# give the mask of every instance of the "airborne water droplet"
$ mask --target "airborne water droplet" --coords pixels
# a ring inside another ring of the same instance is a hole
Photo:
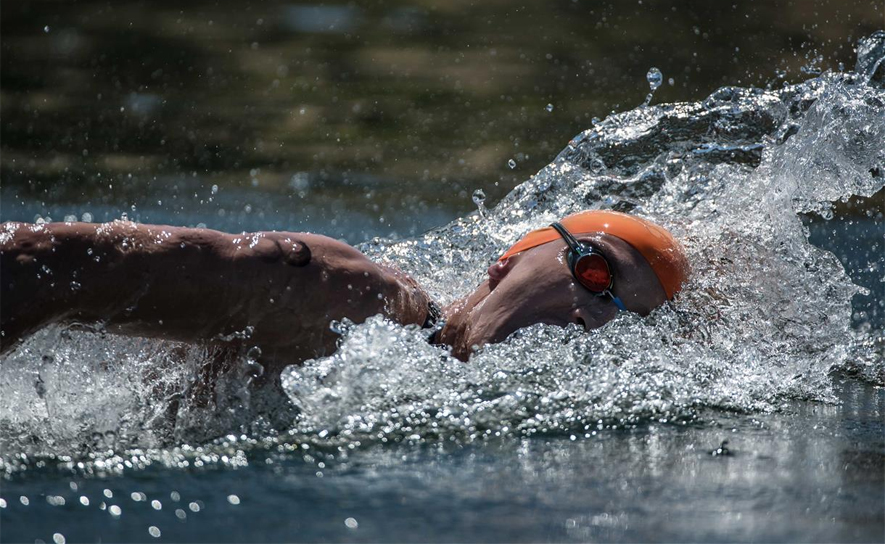
[[[653,67],[648,70],[646,77],[650,88],[650,91],[644,103],[645,106],[649,105],[654,93],[661,85],[663,80],[663,76],[660,70],[655,67]]]
[[[647,80],[649,84],[650,90],[653,92],[659,88],[662,82],[663,78],[661,71],[655,67],[651,67],[647,73]]]
[[[486,216],[486,209],[484,203],[486,199],[486,195],[482,189],[478,189],[474,191],[472,196],[472,200],[477,207],[480,217],[485,218]]]
[[[507,164],[510,168],[511,169],[515,169],[517,165],[516,161],[513,159],[509,159]]]
[[[551,112],[555,109],[554,108],[553,104],[549,103],[548,103],[545,109],[546,109],[547,112]]]

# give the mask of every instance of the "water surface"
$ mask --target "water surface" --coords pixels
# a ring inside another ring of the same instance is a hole
[[[284,116],[262,117],[223,91],[192,106],[193,118],[176,111],[176,128],[157,122],[170,111],[108,74],[131,69],[126,51],[147,51],[150,36],[184,24],[184,35],[198,32],[193,18],[212,20],[193,43],[208,43],[210,64],[235,41],[241,53],[269,51],[267,31],[284,45],[306,52],[305,40],[373,41],[360,33],[373,10],[273,4],[275,16],[244,30],[243,18],[162,6],[148,17],[142,4],[100,5],[81,3],[76,28],[49,21],[32,37],[24,29],[9,35],[4,4],[4,49],[50,57],[76,74],[95,58],[94,73],[110,79],[113,115],[121,108],[142,120],[118,126],[98,110],[80,113],[92,94],[62,93],[49,119],[29,108],[48,73],[45,64],[15,65],[11,80],[4,66],[3,219],[114,218],[124,212],[140,220],[214,226],[228,230],[314,227],[357,243],[371,257],[407,269],[443,303],[471,290],[500,251],[525,231],[582,208],[618,209],[653,218],[671,228],[685,244],[695,272],[681,297],[644,320],[627,314],[595,332],[536,325],[478,353],[466,365],[424,341],[424,332],[375,319],[363,325],[335,324],[343,336],[338,354],[291,367],[285,376],[287,410],[275,413],[260,393],[234,381],[211,410],[175,401],[207,356],[198,349],[172,349],[168,344],[49,329],[0,363],[2,538],[8,541],[61,540],[277,541],[281,540],[588,541],[868,541],[880,538],[885,528],[881,490],[885,480],[883,322],[883,191],[885,112],[880,59],[885,56],[885,35],[870,36],[838,67],[849,38],[821,39],[822,26],[802,32],[817,45],[782,49],[783,33],[771,38],[776,58],[799,58],[800,68],[790,77],[777,75],[781,61],[766,56],[752,74],[742,63],[720,89],[663,84],[644,105],[658,65],[665,81],[673,69],[615,47],[622,23],[645,8],[593,12],[615,51],[609,58],[642,65],[636,86],[603,83],[609,97],[628,87],[635,97],[604,104],[621,112],[590,123],[583,117],[530,172],[511,148],[493,161],[520,181],[499,176],[500,191],[471,180],[459,186],[442,164],[459,154],[414,139],[422,164],[440,175],[351,165],[333,152],[279,163],[266,145],[210,152],[183,145],[182,123],[200,144],[225,135],[218,126],[236,127],[234,140],[250,141]],[[537,112],[523,117],[491,112],[497,125],[486,129],[448,118],[481,138],[506,138],[515,125],[561,131],[551,119],[568,108],[539,83],[512,96],[540,103]],[[126,47],[97,57],[55,55],[23,46],[65,28],[84,43],[123,42],[119,21],[139,20]],[[55,136],[67,114],[121,136],[117,144],[101,135],[94,150]],[[677,20],[674,36],[716,42],[716,18],[708,13],[695,31]],[[247,80],[202,73],[184,90],[221,89]],[[861,2],[841,9],[822,3],[837,24],[881,9]],[[379,145],[405,164],[408,151],[397,146],[403,127]],[[457,17],[429,10],[398,13],[416,29],[422,17]],[[466,108],[481,126],[490,123],[456,93],[447,110]],[[301,96],[256,86],[272,105]],[[342,78],[316,96],[342,97],[350,79]],[[169,156],[145,143],[168,132]],[[147,378],[158,364],[168,365],[161,388]],[[401,175],[413,182],[414,202],[393,181]],[[24,3],[18,16],[34,23],[37,3]],[[773,14],[762,9],[745,14],[750,26]],[[809,57],[804,52],[827,45],[835,56]],[[666,43],[659,25],[648,27],[655,44]],[[140,172],[124,161],[132,153],[144,158]],[[550,21],[583,24],[554,10]],[[211,121],[232,111],[242,124]],[[669,11],[678,20],[703,11]],[[443,32],[420,39],[454,41]],[[722,62],[696,50],[712,68]],[[538,39],[536,54],[556,40]],[[483,172],[471,158],[462,169]],[[502,99],[509,113],[521,105]],[[569,95],[590,97],[593,87]]]

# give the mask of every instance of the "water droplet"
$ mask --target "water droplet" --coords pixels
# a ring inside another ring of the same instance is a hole
[[[554,108],[553,104],[549,103],[548,103],[545,109],[546,109],[547,112],[551,112],[555,109]]]
[[[217,194],[219,189],[218,186],[219,185],[212,185],[211,190],[211,194],[213,195]]]
[[[647,73],[647,80],[649,84],[650,90],[653,92],[657,90],[660,86],[662,82],[663,78],[661,71],[655,67],[651,67]]]
[[[47,25],[43,27],[44,34],[45,33],[49,33],[50,31],[50,27],[51,26]]]
[[[63,534],[59,533],[54,533],[53,536],[53,542],[56,544],[65,544],[66,540]]]
[[[158,500],[151,500],[151,505],[154,510],[158,510],[158,511],[162,509],[162,505],[160,501]]]
[[[233,505],[238,505],[240,504],[240,500],[238,496],[234,494],[230,494],[232,495],[228,495],[227,499],[230,504]]]
[[[349,517],[344,522],[346,526],[350,529],[354,529],[358,528],[358,523],[356,519],[351,517]]]
[[[121,508],[117,505],[111,505],[109,509],[110,514],[114,517],[120,517],[122,513],[122,512]]]
[[[479,206],[483,206],[486,199],[486,196],[483,190],[478,189],[473,192],[472,199],[475,205]]]
[[[79,499],[79,502],[84,506],[89,506],[90,502],[89,498],[85,496],[81,496]]]
[[[248,360],[246,367],[246,374],[249,376],[250,380],[259,378],[264,375],[265,370],[263,365],[254,360]]]
[[[93,216],[92,214],[88,212],[84,212],[81,216],[81,220],[88,223],[93,221]]]
[[[161,532],[159,528],[155,526],[150,526],[148,530],[149,534],[153,537],[155,538],[159,538],[161,536]]]
[[[650,103],[655,92],[661,85],[663,78],[661,71],[655,67],[651,67],[647,73],[646,77],[649,84],[650,90],[649,94],[647,96],[643,105],[647,107]]]
[[[509,159],[507,164],[510,168],[511,169],[515,169],[517,165],[516,161],[513,159]]]

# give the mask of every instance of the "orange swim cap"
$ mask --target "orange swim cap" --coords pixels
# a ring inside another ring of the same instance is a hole
[[[666,293],[668,299],[672,299],[687,279],[690,269],[681,245],[667,230],[649,221],[622,213],[611,211],[583,211],[564,218],[559,222],[574,234],[604,233],[616,236],[627,242],[642,254],[655,273]],[[526,250],[560,239],[560,234],[551,227],[545,227],[528,233],[501,256],[499,261]]]

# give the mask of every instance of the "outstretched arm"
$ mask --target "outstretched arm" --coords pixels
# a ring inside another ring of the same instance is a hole
[[[427,313],[427,297],[415,282],[400,272],[375,264],[348,245],[323,236],[301,233],[267,232],[233,235],[211,230],[137,224],[117,221],[105,224],[69,223],[42,224],[4,223],[0,231],[0,349],[5,352],[29,334],[48,324],[62,322],[95,323],[114,333],[163,338],[189,342],[210,341],[241,342],[261,348],[265,358],[287,364],[334,350],[335,336],[329,329],[329,321],[346,317],[358,323],[380,312],[401,323],[423,323]]]

